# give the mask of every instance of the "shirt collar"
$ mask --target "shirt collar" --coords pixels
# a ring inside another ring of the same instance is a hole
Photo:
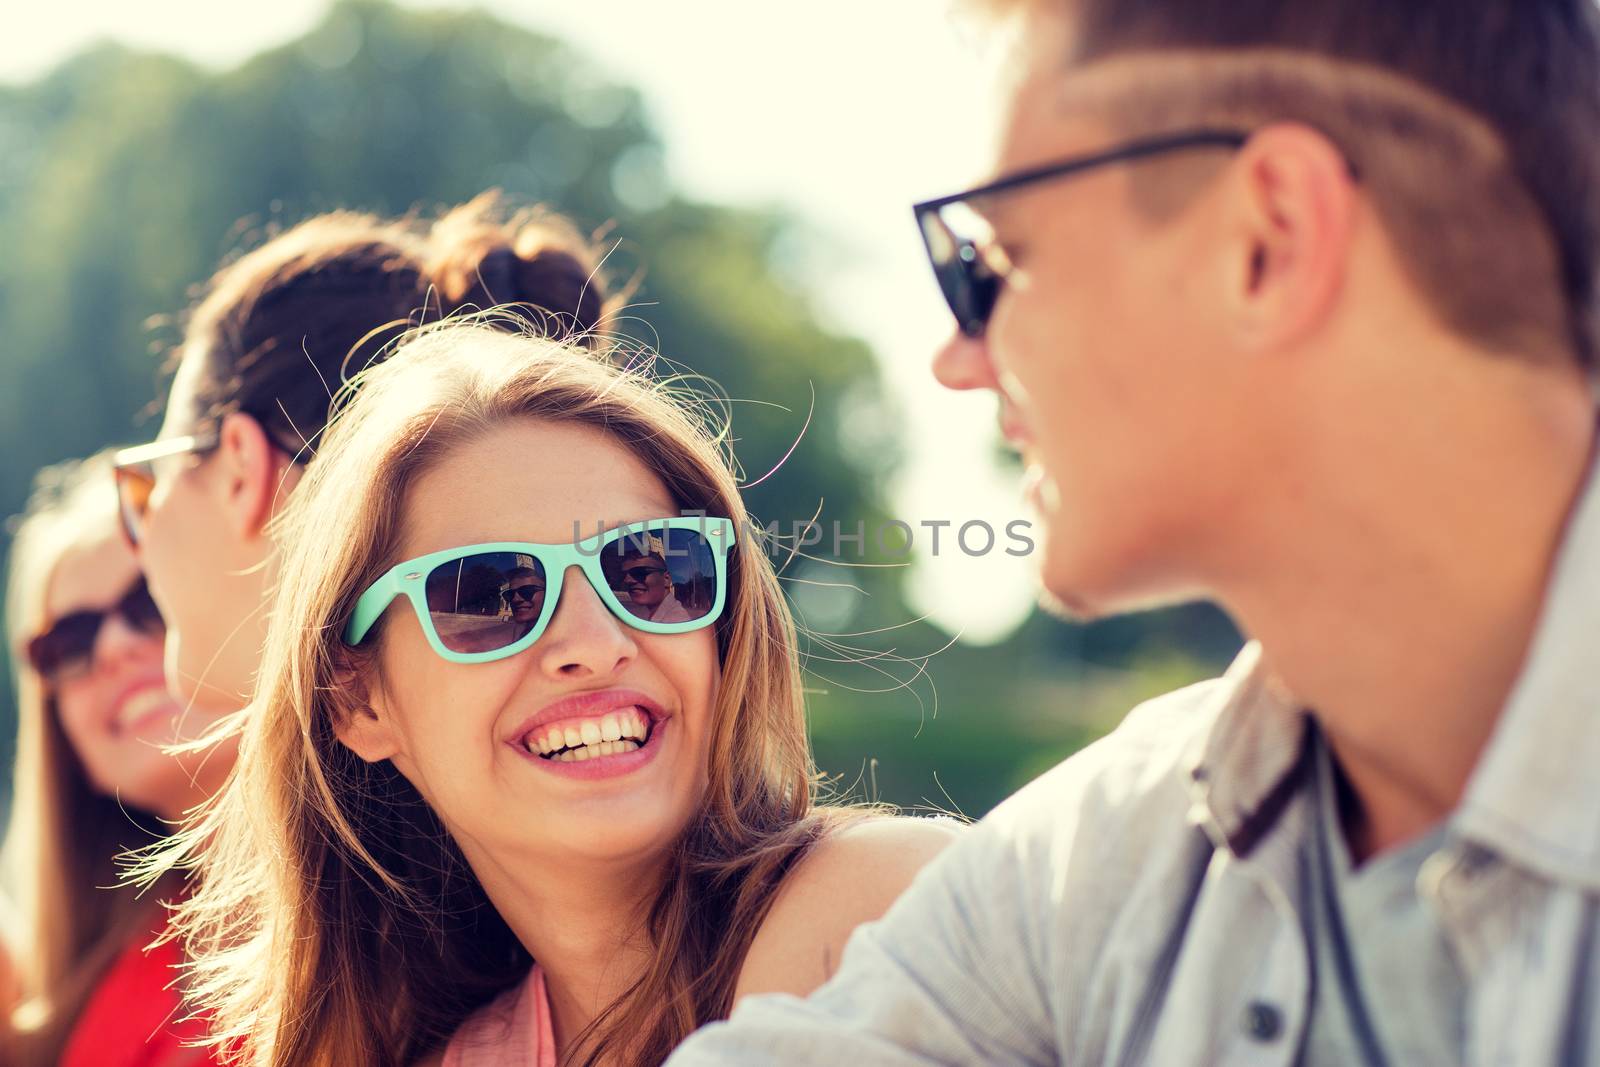
[[[1522,672],[1469,783],[1453,824],[1459,834],[1544,877],[1600,890],[1600,466],[1596,464],[1574,509],[1552,574],[1542,616]]]
[[[1212,695],[1207,710],[1212,726],[1199,735],[1186,758],[1192,797],[1190,820],[1203,828],[1219,847],[1225,847],[1241,857],[1246,856],[1276,821],[1302,781],[1307,767],[1307,719],[1284,685],[1266,668],[1258,641],[1247,644]]]

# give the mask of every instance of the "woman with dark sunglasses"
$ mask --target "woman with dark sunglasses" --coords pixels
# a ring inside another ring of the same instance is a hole
[[[728,460],[692,403],[605,352],[458,323],[427,328],[366,376],[281,516],[279,569],[255,700],[242,719],[239,773],[149,871],[195,862],[199,887],[177,915],[194,961],[194,998],[253,1065],[356,1064],[530,1067],[567,1063],[652,1064],[747,992],[807,992],[824,981],[853,927],[880,914],[952,832],[930,823],[816,805],[794,627],[766,552],[739,540],[749,525]],[[664,618],[634,594],[668,575],[673,586],[703,590]]]
[[[0,862],[17,907],[10,932],[16,1000],[0,1018],[0,1060],[15,1065],[172,1067],[210,1060],[185,1044],[203,1033],[195,1023],[177,1021],[179,997],[171,988],[176,947],[144,952],[166,918],[157,895],[105,891],[117,881],[116,855],[148,844],[221,781],[219,770],[196,756],[177,758],[163,748],[190,736],[180,706],[167,692],[163,676],[163,625],[131,552],[118,534],[108,455],[46,471],[12,545],[8,589],[8,636],[18,681],[19,738],[10,824]]]

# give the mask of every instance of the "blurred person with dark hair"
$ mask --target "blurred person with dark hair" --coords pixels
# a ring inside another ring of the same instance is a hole
[[[882,922],[857,931],[833,980],[810,999],[759,998],[687,1044],[673,1064],[1451,1064],[1600,1063],[1600,477],[1595,468],[1600,185],[1600,10],[1583,0],[995,0],[1011,42],[996,181],[916,208],[928,252],[960,330],[933,365],[945,386],[997,392],[1004,431],[1026,455],[1028,495],[1044,522],[1041,571],[1050,604],[1083,619],[1203,597],[1224,606],[1252,640],[1226,677],[1161,698],[1007,802],[927,870]]]
[[[237,710],[247,702],[266,622],[260,606],[271,577],[268,523],[313,457],[341,382],[373,361],[409,326],[465,308],[516,305],[518,323],[560,335],[588,336],[601,327],[607,308],[596,253],[564,219],[534,210],[507,213],[491,193],[447,213],[429,228],[347,212],[332,212],[303,222],[219,270],[188,320],[158,440],[117,456],[123,511],[168,624],[167,679],[177,694],[213,718]]]
[[[176,757],[163,748],[191,736],[189,723],[163,683],[163,626],[129,548],[120,536],[108,454],[43,471],[9,552],[7,636],[17,675],[19,734],[10,823],[0,858],[0,883],[20,907],[2,925],[15,971],[0,1033],[11,1064],[93,1067],[135,1063],[155,1067],[210,1060],[185,1045],[205,1032],[194,1022],[177,1021],[176,948],[145,949],[167,918],[158,896],[105,890],[117,881],[116,856],[164,837],[170,823],[203,798],[201,756]]]

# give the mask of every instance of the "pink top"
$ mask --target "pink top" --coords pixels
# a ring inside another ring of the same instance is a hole
[[[542,971],[536,964],[526,980],[472,1015],[453,1035],[445,1051],[441,1067],[556,1067],[557,1059],[548,998]]]

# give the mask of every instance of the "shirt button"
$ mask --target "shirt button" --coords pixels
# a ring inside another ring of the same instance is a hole
[[[1263,1043],[1268,1043],[1277,1039],[1283,1030],[1283,1019],[1281,1010],[1274,1005],[1263,1001],[1253,1001],[1245,1009],[1243,1021],[1244,1032],[1253,1040]]]

